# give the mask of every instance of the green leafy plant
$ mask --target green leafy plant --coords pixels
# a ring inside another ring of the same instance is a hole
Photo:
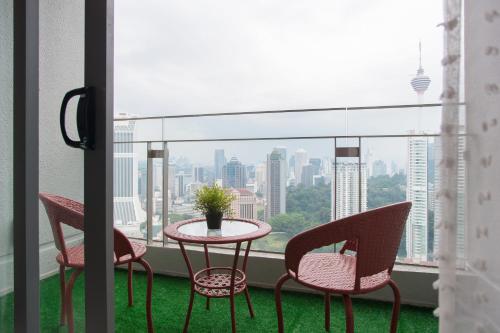
[[[216,184],[212,186],[204,186],[196,192],[196,196],[195,200],[194,209],[200,212],[205,215],[218,214],[222,213],[224,216],[231,217],[234,213],[231,207],[231,203],[235,200],[235,196],[231,194]]]

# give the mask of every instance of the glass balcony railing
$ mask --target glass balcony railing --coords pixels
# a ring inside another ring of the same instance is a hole
[[[233,192],[236,198],[233,207],[236,217],[259,219],[271,224],[274,230],[268,237],[254,242],[254,250],[282,253],[288,240],[305,229],[362,211],[406,200],[413,201],[413,207],[398,251],[398,261],[405,263],[434,265],[439,236],[434,226],[439,223],[440,205],[436,198],[440,181],[439,163],[440,159],[439,130],[441,106],[434,105],[420,105],[317,110],[299,110],[242,114],[194,115],[145,118],[122,115],[115,119],[115,183],[115,225],[130,237],[142,239],[151,244],[166,244],[170,241],[163,238],[162,229],[169,223],[200,216],[193,208],[194,193],[203,185],[217,183]],[[332,123],[330,135],[324,128],[313,123]],[[463,229],[463,204],[459,213],[459,227]],[[465,151],[465,135],[459,148]],[[464,166],[461,162],[459,173],[464,175]],[[338,246],[319,251],[337,250]],[[463,249],[463,238],[457,246]]]

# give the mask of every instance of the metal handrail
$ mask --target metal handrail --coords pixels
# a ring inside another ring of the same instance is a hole
[[[252,115],[261,114],[297,113],[317,112],[340,111],[371,110],[373,110],[407,108],[420,108],[439,107],[444,105],[441,103],[429,103],[425,104],[411,104],[389,105],[370,106],[336,107],[313,108],[301,109],[292,109],[270,110],[252,111],[230,112],[207,113],[189,114],[155,116],[135,117],[115,118],[114,121],[141,120],[168,119],[187,118],[209,117],[226,116]],[[457,104],[460,105],[465,105],[464,101]]]
[[[330,135],[326,136],[301,136],[279,137],[253,137],[235,138],[191,139],[168,139],[158,140],[114,141],[115,144],[136,143],[166,143],[164,142],[173,143],[196,142],[213,142],[236,141],[262,141],[285,140],[303,140],[326,139],[345,139],[368,138],[397,138],[420,137],[438,137],[441,135],[437,133],[429,134],[421,133],[423,134],[396,134],[392,135],[388,134],[376,135],[340,135],[334,136]]]

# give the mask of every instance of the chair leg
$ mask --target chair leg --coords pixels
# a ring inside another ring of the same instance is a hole
[[[330,313],[331,301],[331,297],[329,293],[325,293],[324,299],[325,305],[325,329],[326,331],[330,331]]]
[[[344,293],[343,298],[345,310],[346,322],[346,333],[354,333],[354,322],[353,315],[352,302],[350,296]]]
[[[132,262],[129,262],[128,265],[128,305],[129,307],[133,306],[133,275]]]
[[[66,305],[66,310],[68,326],[68,332],[70,333],[74,333],[74,321],[73,314],[72,293],[73,287],[76,279],[80,274],[83,271],[80,269],[75,269],[75,270],[72,274],[68,283],[66,287],[66,293],[65,291],[66,299],[65,301]]]
[[[66,313],[65,294],[66,290],[65,273],[65,267],[61,264],[59,268],[60,286],[61,305],[60,312],[60,325],[63,325],[62,326],[66,324]]]
[[[245,289],[245,295],[249,311],[250,317],[253,318],[254,318],[254,312],[248,288],[247,286]]]
[[[208,296],[206,299],[206,310],[210,310],[210,299]]]
[[[139,263],[143,266],[147,273],[147,278],[148,282],[147,287],[147,296],[146,305],[147,319],[148,333],[153,333],[154,331],[153,323],[152,318],[152,312],[151,308],[152,298],[153,273],[151,268],[147,261],[141,258],[139,258],[138,263]]]
[[[394,301],[392,313],[391,325],[390,332],[392,333],[396,333],[398,324],[400,309],[400,298],[401,298],[399,289],[394,281],[392,279],[389,281],[389,285],[392,289],[394,294]]]
[[[281,276],[281,277],[278,281],[275,288],[275,299],[276,307],[278,322],[278,331],[279,333],[283,333],[284,331],[283,318],[282,310],[281,297],[281,291],[282,285],[291,277],[287,274],[285,274]]]

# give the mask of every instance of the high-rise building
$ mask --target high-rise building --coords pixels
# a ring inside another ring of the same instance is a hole
[[[334,175],[331,182],[332,190],[332,199],[331,211],[332,219],[338,219],[358,213],[367,209],[367,168],[365,163],[360,163],[343,162],[334,164],[334,173],[336,171],[336,176]]]
[[[134,144],[129,142],[133,141],[134,136],[135,120],[115,122],[114,129],[114,142],[126,141],[126,143],[115,144],[113,157],[114,161],[114,180],[113,184],[114,204],[114,220],[119,224],[125,225],[132,224],[141,220],[144,213],[141,207],[138,196],[138,162],[134,150]],[[127,117],[127,114],[120,114],[120,116]]]
[[[175,163],[169,162],[168,173],[168,190],[170,193],[170,197],[171,199],[175,199],[177,195],[176,186],[177,179],[176,178],[176,165]]]
[[[196,183],[204,183],[205,181],[205,170],[203,167],[199,166],[194,166],[192,172],[195,184]]]
[[[323,157],[321,166],[322,166],[321,170],[321,174],[325,176],[331,176],[332,174],[332,161],[330,157]]]
[[[372,169],[372,176],[375,177],[381,176],[383,175],[387,175],[387,166],[385,162],[381,160],[377,160],[373,162]]]
[[[265,193],[266,175],[266,164],[262,163],[261,163],[256,166],[255,175],[255,179],[256,191],[261,193],[263,194]]]
[[[465,258],[465,248],[466,244],[465,239],[465,202],[466,178],[464,154],[466,147],[466,137],[461,135],[458,139],[458,154],[457,177],[457,241],[456,246],[457,260],[462,263]],[[441,140],[437,138],[434,145],[435,149],[434,148],[435,167],[435,181],[434,185],[436,194],[439,190],[442,176],[440,170],[439,162],[442,158]],[[436,197],[434,209],[435,226],[441,223],[441,213],[442,215],[441,200],[445,199],[441,197]],[[434,253],[439,249],[439,228],[434,228],[434,239],[433,243]]]
[[[266,178],[266,216],[266,222],[275,215],[284,214],[286,211],[286,184],[287,180],[286,169],[286,160],[279,151],[274,149],[267,157]]]
[[[295,173],[294,171],[296,182],[298,185],[301,181],[302,177],[302,169],[304,165],[308,164],[308,157],[307,152],[303,149],[298,149],[295,153],[294,163],[294,167]]]
[[[214,153],[214,162],[215,176],[215,180],[220,179],[222,179],[222,170],[225,164],[226,164],[226,160],[224,152],[224,149],[216,149]]]
[[[255,165],[247,165],[246,168],[246,172],[247,182],[248,180],[249,179],[254,179],[255,177]]]
[[[179,174],[176,175],[176,193],[177,197],[181,198],[184,196],[185,192],[185,188],[186,184],[185,179],[186,176],[182,170]]]
[[[287,159],[287,148],[283,146],[278,146],[274,148],[275,150],[281,154],[282,158],[286,161]]]
[[[230,189],[231,194],[235,197],[231,205],[231,209],[233,210],[233,217],[238,218],[257,219],[257,202],[256,197],[254,193],[246,189]]]
[[[246,169],[236,157],[233,157],[222,169],[222,183],[224,188],[233,188],[237,189],[242,188],[246,188]]]
[[[306,187],[309,187],[313,185],[314,167],[312,164],[307,164],[303,166],[301,174],[301,184]]]
[[[322,164],[322,160],[319,158],[310,158],[309,160],[309,164],[312,165],[313,170],[312,168],[313,175],[320,175]]]
[[[141,160],[139,161],[138,162],[138,192],[139,198],[141,202],[142,208],[145,208],[145,205],[147,197],[147,161],[145,160]]]
[[[412,202],[412,207],[406,225],[406,250],[408,258],[419,261],[427,261],[428,253],[428,194],[427,165],[428,157],[427,138],[423,137],[408,137],[408,157],[407,180],[407,191],[406,196],[407,200]]]

